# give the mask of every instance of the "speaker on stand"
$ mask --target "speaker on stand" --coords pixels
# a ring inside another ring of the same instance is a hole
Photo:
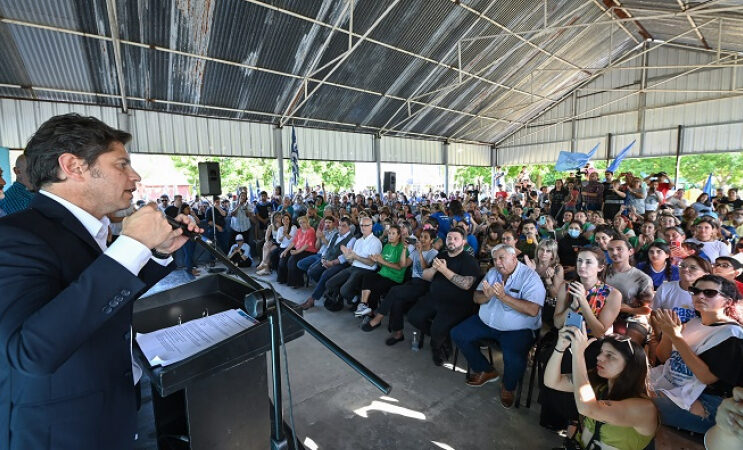
[[[221,177],[218,162],[198,162],[199,180],[199,191],[202,196],[218,196],[222,194],[221,183]],[[213,243],[216,249],[217,241],[217,235],[215,215],[216,211],[215,205],[212,205]],[[207,269],[207,273],[218,273],[225,272],[226,269],[218,267],[211,267]]]
[[[396,192],[396,172],[384,172],[383,185],[383,192],[390,192],[388,191]]]

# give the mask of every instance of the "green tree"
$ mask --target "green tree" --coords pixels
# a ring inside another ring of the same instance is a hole
[[[469,184],[477,185],[479,181],[483,184],[490,184],[492,173],[490,167],[463,166],[459,166],[455,169],[454,176],[455,184],[463,186]]]
[[[257,179],[263,188],[270,186],[275,172],[273,159],[249,158],[211,157],[201,156],[172,156],[175,167],[183,172],[192,186],[197,186],[199,181],[198,168],[198,162],[219,162],[221,181],[224,192],[230,192],[241,186],[254,185]]]
[[[739,153],[727,153],[685,156],[681,156],[680,170],[682,181],[696,185],[701,188],[706,181],[711,172],[713,175],[713,183],[715,187],[723,187],[740,186],[743,182],[743,154]]]
[[[300,176],[297,184],[297,188],[305,189],[305,184],[315,187],[324,183],[326,190],[336,192],[342,190],[351,188],[355,180],[355,164],[352,162],[328,161],[306,160],[299,160],[299,172]],[[287,187],[291,181],[291,160],[285,159],[284,164],[285,182]]]

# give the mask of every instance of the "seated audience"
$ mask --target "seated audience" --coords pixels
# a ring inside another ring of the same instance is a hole
[[[648,367],[645,353],[641,347],[624,336],[612,335],[602,337],[595,367],[589,370],[584,354],[589,343],[585,330],[570,326],[560,330],[560,337],[545,370],[544,381],[549,388],[573,394],[576,407],[582,418],[578,432],[570,439],[575,442],[575,448],[599,448],[633,450],[644,450],[652,441],[659,427],[658,412],[650,399],[648,388]],[[567,349],[572,352],[572,371],[570,375],[561,374],[561,363]]]
[[[392,333],[385,342],[388,346],[404,340],[403,328],[404,324],[404,315],[415,303],[421,297],[429,291],[430,282],[423,278],[423,271],[429,268],[438,251],[432,248],[432,243],[436,236],[436,232],[432,229],[426,229],[421,232],[420,236],[406,261],[411,267],[411,280],[401,285],[393,286],[384,297],[374,316],[369,323],[369,327],[375,327],[379,325],[385,316],[389,316],[389,327]]]
[[[664,363],[651,370],[652,387],[657,396],[654,401],[660,412],[663,424],[698,433],[705,433],[714,423],[716,411],[723,399],[731,396],[733,387],[743,385],[743,364],[730,362],[743,360],[743,331],[738,291],[733,283],[717,275],[704,275],[696,280],[690,290],[696,312],[700,314],[684,324],[674,311],[661,309],[653,311],[653,319],[663,335],[656,351],[658,359]]]
[[[640,262],[636,267],[651,277],[653,284],[653,289],[657,289],[662,283],[669,281],[677,281],[679,278],[679,271],[678,266],[672,264],[670,252],[670,248],[666,242],[660,240],[650,243],[647,248],[646,253],[648,258],[648,262]]]
[[[495,267],[489,271],[475,293],[474,302],[480,305],[479,313],[465,320],[451,330],[451,337],[466,358],[473,372],[466,382],[471,386],[479,386],[496,379],[498,375],[494,368],[489,364],[480,351],[480,340],[491,339],[499,343],[503,352],[504,368],[503,382],[501,384],[501,404],[508,409],[514,404],[514,391],[526,368],[528,354],[541,325],[541,316],[540,311],[545,299],[545,290],[536,271],[519,262],[514,248],[501,243],[493,249],[492,253]]]
[[[381,253],[370,255],[370,259],[380,265],[380,271],[364,273],[361,282],[361,292],[360,301],[355,313],[356,317],[371,315],[378,307],[380,297],[385,295],[394,286],[402,283],[407,266],[407,251],[406,244],[400,241],[400,227],[396,225],[391,225],[387,233],[388,241],[383,247]],[[380,325],[372,325],[368,322],[362,326],[362,331],[371,331]]]
[[[408,313],[408,320],[413,326],[429,336],[434,364],[438,366],[442,365],[447,355],[446,346],[449,330],[472,314],[473,310],[472,296],[480,274],[479,266],[476,259],[464,252],[466,231],[456,226],[446,236],[446,251],[442,251],[432,262],[432,266],[423,271],[423,279],[431,281],[428,292],[421,297]]]

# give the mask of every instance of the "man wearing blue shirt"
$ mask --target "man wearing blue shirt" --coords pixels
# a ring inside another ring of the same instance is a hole
[[[24,155],[20,155],[16,160],[15,166],[13,170],[16,176],[16,180],[9,188],[4,191],[5,195],[4,199],[0,200],[0,209],[6,214],[11,214],[26,209],[34,195],[30,190],[31,186],[26,173],[26,159]]]
[[[546,291],[537,272],[518,261],[515,248],[504,244],[495,246],[491,253],[495,267],[488,272],[475,293],[474,302],[480,305],[479,313],[462,322],[451,331],[451,337],[468,361],[473,373],[467,380],[467,385],[479,387],[498,378],[498,374],[481,353],[478,341],[485,339],[498,341],[503,352],[504,372],[501,387],[501,404],[508,409],[514,404],[514,391],[526,368],[529,351],[541,325],[541,308],[544,303]]]

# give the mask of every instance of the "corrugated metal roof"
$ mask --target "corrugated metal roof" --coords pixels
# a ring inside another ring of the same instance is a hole
[[[611,21],[601,4],[575,0],[549,0],[546,16],[548,27],[567,26],[544,30],[545,5],[524,0],[401,1],[331,75],[332,62],[360,40],[395,0],[354,0],[352,38],[349,44],[349,3],[345,0],[116,0],[126,102],[132,108],[279,124],[286,111],[301,103],[290,123],[335,129],[495,143],[537,116],[601,68],[641,41],[638,23],[629,19],[620,20],[632,37]],[[0,0],[0,96],[110,105],[121,104],[106,0]],[[683,31],[690,31],[673,42],[698,47],[703,45],[675,0],[633,1],[621,2],[623,14],[636,18],[655,39],[669,40]],[[688,4],[698,25],[714,20],[699,30],[710,47],[743,51],[743,15],[739,1],[723,0],[710,5]],[[327,75],[327,82],[305,101],[305,93],[312,92]],[[461,41],[462,65],[459,70],[457,46]],[[302,79],[310,77],[305,89]]]

